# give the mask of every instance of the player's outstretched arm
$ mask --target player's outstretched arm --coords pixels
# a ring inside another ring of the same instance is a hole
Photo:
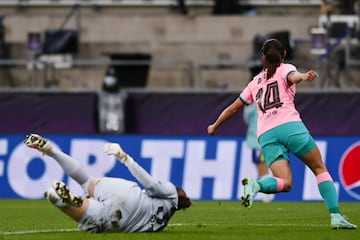
[[[302,81],[311,81],[317,78],[318,76],[318,75],[314,70],[310,70],[304,73],[300,72],[293,72],[288,75],[288,81],[289,81],[295,84],[300,83]]]
[[[104,152],[109,155],[113,155],[122,163],[128,168],[130,172],[140,183],[142,185],[153,194],[162,196],[168,194],[170,190],[173,192],[173,188],[169,189],[169,186],[160,182],[152,176],[136,162],[135,162],[133,158],[122,149],[119,144],[115,143],[108,143],[104,145]]]
[[[214,135],[219,127],[225,122],[229,119],[233,117],[233,116],[239,109],[243,107],[244,104],[242,102],[238,97],[237,99],[235,99],[233,103],[232,103],[222,111],[214,123],[210,124],[207,129],[208,134],[210,135]]]

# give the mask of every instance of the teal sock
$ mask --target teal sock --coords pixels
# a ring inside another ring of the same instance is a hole
[[[277,182],[275,178],[271,176],[267,177],[265,177],[257,181],[257,182],[260,187],[260,192],[267,193],[276,193],[277,186]]]
[[[332,213],[339,213],[338,198],[336,190],[333,182],[331,181],[325,181],[318,184],[319,191],[324,200],[329,212]]]

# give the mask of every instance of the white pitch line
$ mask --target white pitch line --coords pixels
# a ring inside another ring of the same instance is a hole
[[[254,224],[239,224],[233,223],[235,224],[229,223],[214,223],[210,224],[204,223],[193,224],[185,223],[176,223],[172,224],[167,225],[169,226],[175,227],[188,226],[198,226],[200,225],[205,227],[208,226],[220,226],[233,225],[242,226],[263,227],[280,227],[278,226],[285,227],[325,227],[328,225],[320,224],[278,224],[280,223],[272,224],[260,224],[262,223]],[[0,235],[22,235],[38,233],[57,233],[70,232],[74,232],[81,231],[78,229],[46,229],[44,230],[28,230],[22,231],[4,232],[0,232]]]
[[[4,232],[0,232],[0,235],[21,235],[37,233],[54,233],[59,232],[57,233],[68,232],[75,232],[80,230],[78,229],[45,229],[43,230],[28,230],[22,231]]]
[[[170,224],[167,226],[196,226],[200,225],[207,226],[221,226],[232,225],[243,226],[262,227],[270,227],[275,226],[275,227],[279,226],[284,227],[325,227],[329,225],[319,224],[285,224],[287,223],[281,224],[282,223],[270,224],[261,223],[255,224],[243,224],[231,223],[227,222],[225,223],[215,223],[209,224],[205,223],[193,224],[186,224],[180,223]]]

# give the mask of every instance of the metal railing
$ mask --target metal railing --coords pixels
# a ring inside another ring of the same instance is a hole
[[[192,61],[180,60],[152,60],[148,61],[142,60],[116,60],[94,59],[73,59],[69,58],[63,61],[46,61],[39,58],[35,58],[31,59],[20,59],[0,60],[0,70],[10,70],[14,68],[21,68],[26,70],[30,75],[30,81],[28,87],[32,88],[43,87],[39,82],[39,77],[41,73],[45,85],[55,83],[57,82],[57,76],[60,71],[69,71],[77,69],[90,68],[90,69],[99,68],[104,72],[104,77],[107,69],[111,66],[144,66],[160,68],[164,69],[165,68],[169,69],[184,68],[186,72],[187,77],[186,87],[192,88],[196,85],[193,72],[194,70],[194,65]]]
[[[149,71],[154,70],[168,81],[164,86],[160,85],[156,88],[168,88],[179,89],[184,88],[201,90],[199,89],[219,88],[228,89],[233,87],[231,85],[227,87],[220,84],[216,86],[209,86],[205,80],[205,76],[214,78],[218,81],[222,81],[224,76],[223,71],[230,71],[233,73],[232,77],[234,81],[242,81],[241,86],[245,86],[249,78],[248,62],[240,60],[236,61],[230,61],[210,60],[195,62],[188,60],[176,61],[178,60],[160,60],[140,61],[118,60],[88,59],[73,59],[72,61],[64,63],[44,61],[37,59],[13,59],[9,60],[0,60],[0,71],[12,71],[23,77],[27,75],[23,81],[23,85],[9,84],[11,88],[45,88],[50,86],[59,89],[63,88],[59,84],[58,78],[60,78],[62,71],[66,71],[66,73],[72,80],[72,86],[68,86],[69,89],[76,88],[76,84],[81,85],[81,82],[90,81],[86,77],[92,74],[84,71],[98,69],[101,71],[99,76],[103,79],[96,79],[96,81],[101,82],[105,79],[106,71],[110,66],[149,66]],[[360,89],[357,85],[359,81],[350,83],[351,67],[355,67],[360,68],[360,61],[347,57],[346,61],[345,72],[347,83],[344,89],[349,88]],[[326,80],[324,75],[311,86],[303,86],[320,90],[327,85],[321,87],[320,83]],[[175,78],[174,75],[179,74],[176,70],[180,70],[183,81],[181,86],[170,82]],[[318,66],[318,70],[322,73],[323,66]],[[345,54],[349,55],[348,48]],[[154,76],[155,81],[159,80]],[[3,83],[7,79],[2,79]],[[213,75],[214,71],[218,74]],[[145,87],[150,88],[146,85]]]

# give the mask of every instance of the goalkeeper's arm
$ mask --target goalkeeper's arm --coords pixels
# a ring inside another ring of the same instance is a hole
[[[128,168],[130,172],[145,188],[152,196],[161,197],[174,197],[176,194],[176,189],[174,185],[172,183],[168,182],[163,182],[159,181],[153,177],[136,162],[135,162],[131,156],[127,154],[127,159],[124,163],[127,168]]]

